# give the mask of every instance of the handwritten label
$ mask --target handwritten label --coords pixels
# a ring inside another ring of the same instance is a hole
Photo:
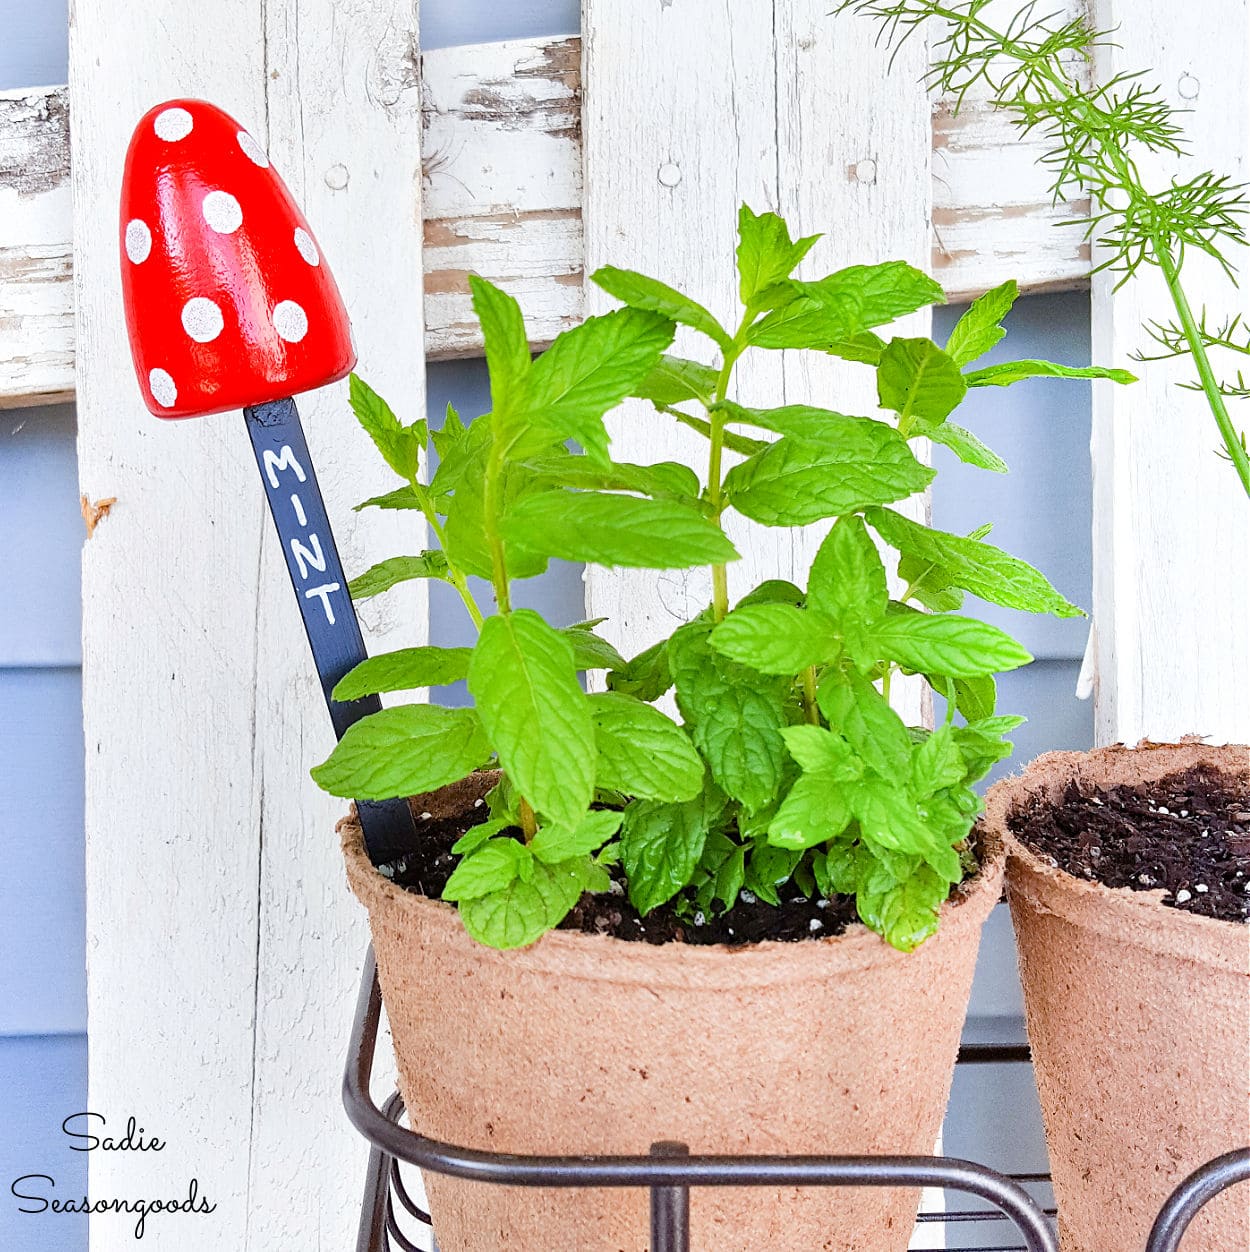
[[[303,536],[289,538],[290,556],[288,564],[301,582],[310,582],[313,572],[325,573],[327,566],[327,556],[319,533],[307,528]],[[289,444],[284,444],[277,453],[267,449],[262,453],[265,473],[272,488],[276,491],[281,487],[280,474],[286,472],[293,474],[300,484],[308,481],[308,476]],[[342,589],[341,582],[332,581],[305,588],[302,593],[305,600],[318,600],[324,612],[327,624],[332,626],[337,623],[331,596]],[[308,528],[308,514],[299,492],[292,492],[289,498],[292,510],[299,526]]]

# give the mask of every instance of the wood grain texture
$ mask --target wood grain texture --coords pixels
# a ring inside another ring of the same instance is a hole
[[[364,1159],[362,1143],[336,1111],[342,1044],[364,942],[363,918],[346,891],[332,823],[343,805],[318,793],[306,772],[331,746],[330,728],[241,420],[234,416],[163,423],[145,413],[130,368],[118,287],[116,207],[129,128],[152,103],[179,93],[216,100],[262,138],[314,225],[352,313],[364,371],[401,412],[423,411],[419,218],[413,210],[420,122],[414,10],[403,0],[352,3],[236,0],[191,8],[166,0],[134,10],[101,0],[79,0],[70,36],[74,98],[99,103],[78,110],[73,131],[81,488],[91,498],[117,496],[117,504],[84,551],[84,675],[91,1107],[136,1112],[170,1147],[145,1166],[144,1192],[176,1195],[193,1175],[217,1204],[209,1244],[255,1252],[285,1245],[347,1247]],[[393,484],[350,416],[344,384],[301,399],[307,430],[349,573],[400,548],[397,519],[375,510],[351,515],[348,505]],[[373,643],[425,641],[425,599],[413,593],[362,614]],[[135,1191],[132,1165],[93,1160],[92,1191],[106,1197]],[[92,1246],[105,1252],[132,1244],[127,1221],[104,1214],[92,1219]],[[386,222],[384,241],[368,228]]]
[[[425,277],[428,355],[435,359],[480,353],[481,337],[468,295],[467,273],[478,272],[505,286],[523,304],[531,342],[543,346],[582,317],[580,39],[518,41],[441,49],[423,55],[423,159],[425,182]]]
[[[0,408],[60,401],[72,395],[74,358],[69,125],[67,87],[0,92]]]
[[[467,295],[467,274],[475,271],[503,285],[523,303],[532,344],[541,347],[582,316],[583,243],[580,38],[561,37],[444,48],[424,54],[422,159],[424,175],[426,350],[432,360],[479,354],[481,341]],[[1080,226],[1056,226],[1083,211],[1081,203],[1052,205],[1039,161],[1045,145],[1019,134],[1007,119],[974,95],[956,118],[950,100],[932,102],[932,226],[927,261],[953,300],[969,299],[1013,275],[1025,290],[1056,290],[1088,282],[1089,254]],[[66,142],[65,89],[0,95],[0,206],[25,196],[22,216],[0,219],[0,281],[0,405],[63,396],[71,389],[73,330],[71,313],[68,188],[40,191],[36,201],[16,188],[27,167],[26,153],[36,144],[35,168],[62,168]],[[385,52],[404,61],[405,51],[398,38]],[[827,19],[832,26],[869,25],[864,21]],[[1066,0],[1065,11],[1074,10],[1083,0]],[[23,137],[11,140],[22,117]]]
[[[1094,384],[1094,600],[1097,737],[1102,744],[1203,734],[1220,743],[1250,740],[1250,508],[1231,466],[1217,456],[1218,433],[1202,396],[1177,386],[1194,375],[1187,363],[1134,365],[1129,356],[1147,344],[1142,322],[1176,318],[1158,272],[1150,271],[1116,291],[1114,276],[1097,275],[1093,291],[1093,357],[1097,363],[1131,366],[1143,379],[1130,389]],[[1250,173],[1250,79],[1246,51],[1250,43],[1250,14],[1243,0],[1214,0],[1201,6],[1178,6],[1166,0],[1098,0],[1095,20],[1118,31],[1115,43],[1101,50],[1099,79],[1146,65],[1172,103],[1191,112],[1183,120],[1193,153],[1181,165],[1139,157],[1149,184],[1165,187],[1173,177],[1212,168],[1243,184]],[[1207,304],[1216,319],[1244,308],[1244,297],[1206,259],[1191,252],[1185,263],[1186,288],[1195,309]],[[1233,419],[1245,428],[1245,407],[1234,406]]]

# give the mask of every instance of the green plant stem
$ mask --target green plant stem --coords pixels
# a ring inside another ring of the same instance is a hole
[[[499,612],[505,614],[511,611],[509,582],[503,540],[498,527],[498,493],[508,449],[500,443],[497,431],[485,473],[483,507],[485,531],[492,558],[492,583]]]
[[[1179,262],[1164,231],[1158,230],[1148,234],[1155,259],[1163,273],[1166,285],[1199,375],[1201,386],[1227,451],[1245,491],[1250,497],[1250,456],[1242,445],[1229,415],[1202,336],[1181,280]],[[996,41],[1017,62],[1030,64],[1084,113],[1086,121],[1099,136],[1099,148],[1119,178],[1121,189],[1136,201],[1150,199],[1132,162],[1112,133],[1110,141],[1104,137],[1108,132],[1104,112],[1090,100],[1083,98],[1070,81],[1049,63],[1030,56],[1021,45],[976,16],[935,5],[931,10],[933,14],[957,25],[961,23]]]
[[[803,705],[807,722],[815,726],[820,726],[820,715],[817,700],[817,679],[815,665],[805,669],[802,674],[803,700]]]
[[[446,538],[445,531],[430,500],[428,490],[418,483],[414,475],[408,479],[429,526],[437,539],[442,553],[446,556]],[[451,582],[459,594],[476,629],[480,631],[484,619],[462,571],[448,560],[448,574]]]
[[[534,810],[526,799],[519,797],[518,810],[524,839],[527,844],[531,842],[537,831],[537,822]]]
[[[1158,259],[1198,373],[1200,382],[1228,453],[1245,492],[1250,496],[1250,459],[1238,436],[1229,414],[1209,357],[1206,345],[1181,282],[1178,268],[1170,253],[1161,253]]]
[[[713,406],[709,411],[710,430],[709,443],[708,500],[713,510],[712,520],[723,529],[721,520],[725,505],[722,478],[722,458],[726,417],[723,411]],[[734,336],[732,344],[725,352],[723,364],[716,383],[714,400],[717,404],[725,399],[734,366],[746,348],[745,335],[754,314],[748,307]],[[717,622],[723,621],[728,612],[727,567],[723,564],[712,565],[713,619]]]
[[[882,696],[888,702],[890,698],[892,676],[894,669],[894,665],[888,665],[882,677]]]

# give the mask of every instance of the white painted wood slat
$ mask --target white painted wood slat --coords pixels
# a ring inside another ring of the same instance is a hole
[[[1094,598],[1097,728],[1099,742],[1173,739],[1191,732],[1230,742],[1250,742],[1250,508],[1230,465],[1216,456],[1217,432],[1202,396],[1178,387],[1194,375],[1187,363],[1134,366],[1128,356],[1148,343],[1142,323],[1176,318],[1158,272],[1147,271],[1117,291],[1113,275],[1097,275],[1093,291],[1093,356],[1098,363],[1128,365],[1143,377],[1133,388],[1094,384]],[[1183,172],[1213,168],[1244,184],[1250,174],[1250,12],[1243,0],[1213,0],[1181,7],[1169,0],[1097,0],[1096,21],[1118,33],[1099,53],[1099,80],[1147,66],[1173,103],[1192,112],[1182,120],[1193,144]],[[1185,264],[1185,282],[1194,307],[1209,303],[1215,318],[1244,310],[1245,289],[1235,290],[1208,260],[1191,252]],[[1174,162],[1136,154],[1150,182],[1165,188],[1178,170]],[[1235,406],[1233,418],[1246,426],[1245,406]],[[1248,258],[1236,257],[1243,275]]]
[[[118,498],[84,549],[84,674],[91,1108],[123,1122],[130,1113],[169,1145],[137,1166],[116,1152],[91,1161],[94,1196],[179,1195],[193,1176],[218,1209],[210,1217],[181,1217],[156,1240],[259,1252],[282,1246],[348,1247],[357,1207],[364,1146],[336,1110],[343,1040],[365,938],[363,915],[345,887],[333,824],[344,805],[319,794],[306,773],[333,739],[242,423],[231,413],[197,421],[161,422],[144,411],[131,370],[119,295],[116,210],[123,155],[133,122],[159,98],[187,94],[213,98],[270,143],[274,160],[312,220],[352,313],[364,370],[401,411],[422,412],[420,221],[414,210],[420,118],[413,7],[404,0],[346,4],[329,0],[232,0],[192,7],[164,0],[137,7],[78,0],[71,37],[71,83],[78,107],[73,128],[81,487],[88,496]],[[376,510],[351,515],[348,505],[393,484],[350,416],[344,383],[300,401],[348,572],[400,549],[398,519]],[[366,617],[372,646],[425,641],[425,600],[414,594]],[[92,1248],[100,1252],[132,1246],[131,1220],[106,1213],[92,1218]]]

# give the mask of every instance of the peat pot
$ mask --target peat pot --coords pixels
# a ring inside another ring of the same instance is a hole
[[[1009,847],[1008,892],[1019,952],[1027,1018],[1059,1212],[1062,1252],[1140,1252],[1163,1199],[1195,1168],[1221,1153],[1250,1145],[1250,926],[1208,918],[1162,904],[1163,891],[1114,889],[1064,873],[1026,848],[1007,828],[1011,815],[1037,797],[1060,801],[1070,781],[1085,790],[1147,783],[1201,764],[1237,777],[1250,777],[1250,749],[1185,743],[1048,754],[1033,762],[1021,776],[999,782],[989,793],[983,827]],[[1185,1252],[1246,1252],[1250,1247],[1250,1193],[1238,1185],[1204,1208],[1184,1242]]]
[[[982,925],[1000,893],[1004,853],[991,834],[981,873],[944,906],[940,932],[911,956],[897,952],[860,925],[835,938],[737,948],[634,944],[611,937],[556,931],[524,951],[498,952],[471,942],[452,907],[398,888],[368,864],[358,824],[340,823],[350,886],[368,910],[383,996],[393,1034],[402,1093],[414,1128],[437,1139],[485,1150],[539,1154],[646,1153],[653,1142],[678,1139],[697,1153],[932,1153],[946,1104]],[[647,1191],[506,1188],[430,1175],[425,1178],[440,1252],[645,1252],[648,1240]],[[692,1192],[692,1246],[696,1252],[903,1252],[911,1233],[918,1197],[914,1191],[738,1188]],[[465,811],[491,784],[478,776],[412,802],[437,817]]]

